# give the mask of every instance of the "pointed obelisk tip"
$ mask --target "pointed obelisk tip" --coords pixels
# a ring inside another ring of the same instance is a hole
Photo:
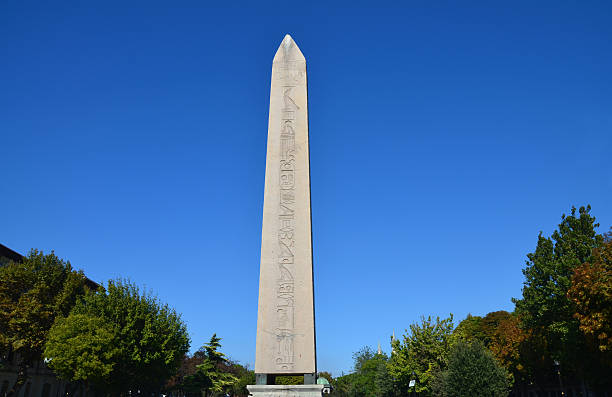
[[[274,63],[279,61],[283,62],[293,60],[305,60],[305,59],[301,51],[293,39],[290,34],[286,34],[283,39],[276,53],[274,59]]]

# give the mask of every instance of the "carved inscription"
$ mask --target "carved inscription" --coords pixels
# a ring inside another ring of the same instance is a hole
[[[280,131],[279,188],[280,194],[279,200],[278,239],[279,248],[278,263],[278,276],[276,286],[276,325],[275,334],[277,343],[275,357],[276,369],[280,372],[291,372],[295,365],[294,349],[295,325],[295,281],[293,276],[295,263],[294,258],[296,246],[295,229],[295,171],[296,149],[295,144],[296,114],[300,109],[293,98],[293,89],[304,83],[304,73],[300,68],[299,61],[288,60],[286,53],[283,61],[277,64],[283,97],[280,123],[278,127]]]

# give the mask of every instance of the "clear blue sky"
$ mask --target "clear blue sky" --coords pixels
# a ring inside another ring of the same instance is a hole
[[[520,295],[525,254],[534,249],[539,230],[549,234],[572,205],[591,204],[604,232],[612,225],[612,12],[611,2],[421,2],[276,2],[156,2],[23,2],[10,0],[0,3],[0,242],[25,254],[32,246],[68,259],[97,282],[123,276],[149,288],[182,313],[196,349],[215,332],[223,338],[223,351],[244,363],[254,364],[260,246],[271,60],[285,33],[291,33],[308,60],[314,257],[319,369],[339,374],[350,369],[352,352],[380,341],[387,352],[390,332],[399,334],[422,315],[466,315],[513,309],[510,299]]]

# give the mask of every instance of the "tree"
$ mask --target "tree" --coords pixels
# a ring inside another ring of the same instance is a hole
[[[197,365],[200,365],[204,360],[203,354],[199,355],[200,351],[196,351],[192,356],[185,354],[177,371],[175,375],[171,377],[164,387],[164,390],[169,391],[178,391],[182,394],[186,394],[182,387],[185,377],[191,375],[195,374],[197,369]]]
[[[230,361],[229,372],[233,374],[238,380],[231,386],[230,393],[233,396],[243,396],[245,397],[249,395],[249,393],[246,387],[248,385],[255,385],[256,379],[254,371],[249,369],[248,366],[244,366],[238,363]]]
[[[186,376],[183,383],[183,388],[188,392],[199,391],[204,397],[229,390],[239,379],[227,371],[227,360],[224,354],[218,350],[221,346],[220,341],[222,339],[213,334],[209,342],[200,349],[201,354],[204,359],[202,364],[197,365],[196,372],[192,375]]]
[[[473,316],[469,313],[466,318],[459,323],[453,332],[456,338],[461,339],[468,342],[476,339],[481,341],[485,339],[483,332],[482,317],[478,316]]]
[[[333,380],[333,377],[330,372],[324,371],[320,371],[318,374],[318,378],[324,378],[331,384]]]
[[[28,368],[41,360],[48,334],[56,318],[68,315],[78,297],[86,293],[85,278],[82,272],[74,270],[69,262],[63,261],[52,252],[46,256],[42,251],[31,250],[21,263],[12,262],[5,266],[0,267],[0,348],[6,353],[11,349],[18,358],[18,376],[15,383],[9,391],[8,396],[17,395],[28,378]]]
[[[84,295],[77,303],[66,318],[58,320],[51,331],[51,337],[47,343],[45,355],[50,361],[49,365],[64,379],[72,381],[80,380],[101,390],[110,393],[125,393],[135,389],[144,392],[159,391],[169,378],[176,373],[182,358],[189,348],[189,340],[185,325],[175,311],[146,292],[142,292],[131,282],[120,280],[110,280],[106,289]]]
[[[384,354],[376,354],[372,355],[368,354],[369,359],[365,359],[362,356],[355,360],[357,369],[356,376],[353,380],[352,391],[352,396],[375,396],[380,397],[389,396],[392,390],[393,384],[389,375],[387,365],[388,357]],[[371,349],[368,348],[368,353],[371,353]],[[357,360],[359,360],[359,364],[357,366]]]
[[[552,357],[562,362],[565,368],[579,369],[586,360],[582,356],[584,349],[584,339],[578,328],[578,321],[574,317],[574,304],[566,297],[571,285],[571,278],[575,268],[581,264],[591,260],[592,250],[602,244],[603,238],[594,231],[598,225],[590,214],[591,207],[581,207],[577,212],[574,206],[569,216],[563,215],[561,222],[550,238],[544,237],[540,233],[535,251],[527,255],[526,267],[523,271],[525,280],[521,299],[513,299],[516,305],[516,311],[520,318],[522,327],[536,333],[541,333],[545,338]]]
[[[609,375],[612,371],[612,242],[607,242],[601,247],[594,250],[593,262],[586,262],[575,269],[572,278],[572,285],[568,292],[568,296],[577,308],[574,316],[579,322],[579,329],[583,332],[586,339],[586,346],[585,353],[589,359],[585,366],[584,374],[593,387],[603,389],[612,387],[612,381]]]
[[[389,374],[395,381],[398,391],[402,394],[407,394],[409,389],[409,383],[412,378],[412,373],[415,373],[419,381],[416,386],[416,391],[423,396],[430,396],[432,392],[432,383],[437,373],[446,368],[449,354],[453,341],[453,318],[452,313],[449,318],[441,319],[437,317],[434,323],[430,317],[426,318],[422,317],[420,324],[416,323],[410,325],[410,332],[406,331],[402,341],[396,340],[392,342],[393,352],[389,364]]]
[[[492,353],[498,362],[512,375],[510,379],[523,379],[526,377],[525,366],[522,360],[521,353],[521,344],[525,341],[527,336],[524,331],[520,328],[520,323],[518,318],[515,314],[504,311],[489,312],[485,317],[477,317],[469,315],[455,328],[454,333],[455,337],[466,342],[479,341],[483,343]]]
[[[609,243],[612,242],[612,226],[609,231],[603,234],[603,240],[605,243]]]
[[[576,268],[572,277],[572,285],[568,292],[568,296],[575,305],[576,309],[574,316],[580,323],[580,330],[593,339],[601,352],[612,352],[612,242],[607,242],[600,248],[594,250],[593,261],[584,263]]]
[[[336,395],[339,397],[351,397],[355,396],[355,390],[354,386],[357,375],[356,373],[352,373],[340,376],[335,379],[331,383],[334,391],[334,395]]]
[[[355,373],[359,373],[367,362],[373,359],[376,355],[375,351],[369,346],[364,346],[359,350],[353,353],[352,357],[354,362],[353,369]]]
[[[51,367],[65,379],[69,381],[83,382],[88,390],[91,385],[101,385],[110,380],[114,365],[120,358],[121,351],[118,347],[117,338],[114,327],[101,317],[82,314],[74,314],[67,317],[59,317],[49,333],[45,355],[52,358]]]
[[[439,374],[439,380],[435,383],[435,394],[444,397],[502,397],[507,396],[509,391],[508,374],[497,362],[490,351],[478,339],[470,343],[459,341],[453,346],[448,363],[448,368]]]
[[[510,383],[512,383],[516,380],[525,380],[527,376],[524,361],[521,355],[521,345],[527,340],[527,335],[520,327],[520,322],[518,318],[515,314],[504,311],[498,311],[487,314],[483,319],[483,332],[486,336],[484,342],[495,358],[500,365],[505,368],[508,373],[511,374]]]
[[[201,384],[207,387],[211,385],[207,377],[198,372],[198,367],[206,361],[208,354],[205,345],[190,356],[186,355],[184,356],[180,367],[176,373],[165,386],[165,390],[171,392],[178,392],[179,395],[183,395],[199,397],[202,395]],[[231,374],[238,379],[226,390],[233,396],[248,396],[249,393],[245,386],[255,384],[255,375],[254,371],[236,361],[230,359],[223,356],[224,360],[216,359],[218,371]],[[218,338],[214,335],[218,340],[215,344],[220,346]],[[217,351],[212,356],[217,356]]]
[[[335,380],[331,378],[331,374],[327,377],[334,389],[334,393],[340,396],[361,397],[380,397],[391,396],[393,391],[393,383],[388,371],[388,356],[385,354],[377,354],[370,346],[366,346],[353,354],[354,366],[354,373],[339,377]]]

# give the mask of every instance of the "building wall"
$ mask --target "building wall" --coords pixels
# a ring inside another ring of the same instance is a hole
[[[57,378],[53,372],[42,363],[28,369],[28,379],[26,383],[21,389],[18,397],[60,397],[66,395],[66,387],[67,383]],[[0,397],[5,397],[7,392],[12,388],[17,379],[17,374],[18,370],[16,365],[12,364],[0,370]]]

